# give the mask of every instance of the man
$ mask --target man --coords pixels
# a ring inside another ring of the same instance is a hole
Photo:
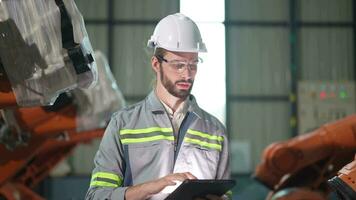
[[[95,166],[86,199],[115,199],[124,200],[163,199],[173,190],[176,183],[189,179],[228,179],[230,175],[227,140],[224,126],[215,118],[198,107],[194,97],[190,94],[199,63],[198,52],[206,52],[206,47],[202,41],[198,27],[191,19],[178,13],[163,18],[157,25],[151,38],[148,42],[148,46],[154,48],[154,54],[151,60],[151,64],[156,76],[156,84],[154,90],[142,101],[113,115],[112,119],[107,128],[95,158]],[[218,199],[227,198],[209,195],[206,199]]]

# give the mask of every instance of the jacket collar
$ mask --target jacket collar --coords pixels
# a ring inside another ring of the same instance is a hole
[[[152,113],[155,114],[161,114],[165,112],[166,112],[163,105],[162,104],[156,94],[154,90],[153,89],[147,97],[148,105],[148,106]],[[199,117],[200,118],[202,118],[203,114],[203,113],[201,109],[198,105],[193,95],[189,95],[189,101],[187,102],[189,106],[188,107],[188,111],[193,113]]]

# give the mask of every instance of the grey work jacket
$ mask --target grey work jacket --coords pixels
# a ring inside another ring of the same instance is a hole
[[[163,106],[153,90],[144,100],[134,105],[124,109],[114,114],[104,134],[98,151],[94,159],[95,167],[93,171],[90,186],[86,196],[86,200],[124,200],[124,195],[128,186],[134,185],[157,179],[172,173],[185,172],[190,172],[199,179],[230,179],[230,174],[228,148],[228,142],[225,132],[225,128],[216,118],[199,108],[193,96],[189,96],[189,104],[187,116],[183,121],[178,136],[185,135],[179,149],[178,138],[175,139],[171,122]],[[158,194],[150,199],[163,199],[168,194]]]

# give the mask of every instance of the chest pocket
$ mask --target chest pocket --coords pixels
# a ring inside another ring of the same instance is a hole
[[[132,168],[136,171],[137,170],[139,171],[144,169],[145,168],[149,167],[150,164],[156,162],[154,161],[158,158],[155,157],[160,154],[161,148],[160,142],[158,141],[154,141],[156,142],[152,142],[137,144],[128,144],[127,146],[128,156],[131,168]]]
[[[205,147],[195,144],[184,143],[183,148],[182,148],[180,153],[184,158],[182,162],[187,166],[184,167],[199,179],[213,179],[216,177],[220,154],[218,150]]]
[[[184,141],[185,147],[190,150],[191,153],[188,154],[188,159],[191,159],[191,162],[196,162],[191,166],[197,165],[202,172],[202,178],[215,178],[220,158],[220,153],[222,149],[222,145],[224,138],[221,136],[214,135],[209,133],[199,131],[190,129],[188,129],[185,136]]]
[[[211,149],[204,147],[196,145],[194,145],[194,149],[196,149],[199,153],[203,155],[207,161],[209,163],[214,164],[212,165],[216,166],[218,165],[219,157],[219,151],[215,149]]]
[[[126,149],[128,149],[129,157],[137,158],[137,156],[144,158],[142,159],[150,160],[149,158],[143,157],[147,155],[153,154],[160,149],[158,144],[166,143],[174,140],[173,133],[173,128],[150,127],[149,128],[135,129],[124,129],[120,130],[120,140],[122,144],[126,146]]]
[[[149,128],[137,129],[124,129],[120,130],[120,140],[125,150],[125,157],[126,163],[128,163],[132,173],[133,179],[134,180],[140,179],[140,177],[136,177],[145,174],[140,172],[143,172],[149,170],[153,170],[157,169],[157,164],[160,163],[160,159],[165,151],[163,150],[169,146],[170,146],[174,139],[173,134],[172,128],[148,127]]]

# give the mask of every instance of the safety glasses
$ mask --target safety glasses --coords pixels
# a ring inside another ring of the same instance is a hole
[[[188,69],[192,72],[196,72],[197,70],[198,64],[202,63],[203,61],[202,59],[198,57],[197,60],[191,61],[175,60],[168,60],[164,58],[162,57],[164,56],[156,56],[157,59],[161,62],[165,62],[170,66],[172,70],[178,73],[182,73],[187,69]]]

